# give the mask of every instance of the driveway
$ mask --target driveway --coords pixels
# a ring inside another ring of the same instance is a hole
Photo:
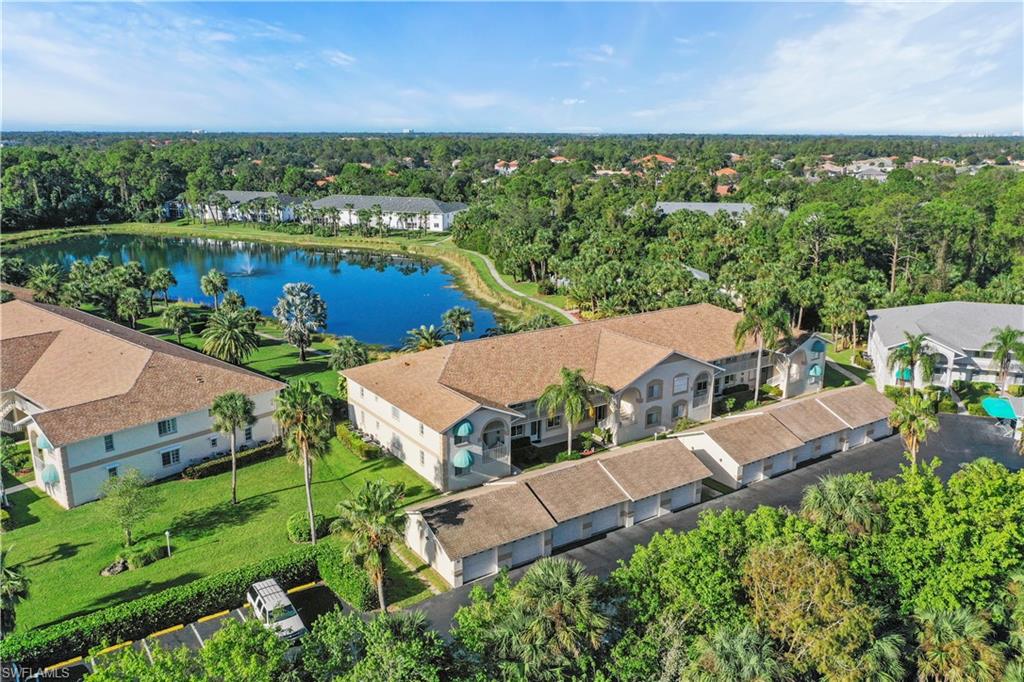
[[[699,515],[704,511],[730,508],[751,511],[762,505],[798,508],[805,487],[815,483],[824,475],[868,471],[878,480],[896,476],[903,461],[903,443],[897,435],[881,441],[811,463],[796,470],[671,514],[634,526],[614,531],[601,538],[555,555],[580,561],[592,574],[605,578],[623,561],[631,557],[636,546],[646,544],[655,533],[668,529],[687,531],[695,527]],[[981,457],[989,457],[1013,470],[1024,468],[1024,459],[1013,452],[1012,441],[997,434],[992,420],[962,415],[939,415],[940,430],[930,435],[920,454],[925,458],[938,457],[943,463],[937,473],[945,480],[963,464]],[[469,602],[469,593],[475,585],[489,587],[495,579],[491,576],[428,599],[412,608],[424,612],[433,628],[444,634],[448,632],[456,609]],[[529,565],[511,570],[510,576],[517,579],[528,569]]]

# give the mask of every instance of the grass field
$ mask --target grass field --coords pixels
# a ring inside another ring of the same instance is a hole
[[[172,558],[112,577],[101,577],[98,572],[111,562],[121,547],[121,533],[106,515],[102,503],[91,503],[66,511],[34,488],[11,494],[13,530],[4,534],[4,545],[11,548],[10,561],[23,565],[30,582],[30,596],[17,609],[18,631],[52,623],[199,578],[287,552],[295,547],[286,536],[285,525],[288,515],[306,509],[301,467],[282,457],[240,468],[238,478],[239,505],[230,505],[230,473],[195,481],[169,480],[156,485],[163,499],[158,510],[137,529],[140,542],[164,543],[164,530],[171,530]],[[315,463],[313,493],[317,511],[333,519],[337,502],[352,496],[365,481],[380,479],[405,484],[410,505],[437,494],[427,482],[394,458],[361,461],[334,439],[329,455]],[[410,603],[429,596],[429,591],[416,576],[396,560],[389,589],[392,600]]]
[[[870,371],[854,364],[853,357],[856,352],[863,348],[847,348],[841,351],[837,351],[834,344],[829,343],[827,354],[828,359],[841,366],[848,371],[858,377],[864,382],[873,385],[875,383]],[[830,385],[829,384],[828,374],[826,372],[826,386]],[[832,381],[837,381],[834,377]],[[842,379],[841,374],[838,378]]]

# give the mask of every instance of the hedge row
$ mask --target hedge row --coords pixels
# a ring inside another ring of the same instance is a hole
[[[318,568],[321,579],[337,596],[355,609],[366,610],[373,606],[375,596],[374,589],[365,571],[358,567],[339,550],[335,547],[326,544],[318,546],[323,548],[318,555]]]
[[[323,552],[318,551],[319,547],[308,546],[294,552],[230,571],[209,576],[150,595],[46,627],[11,635],[0,641],[0,659],[26,665],[44,666],[79,655],[102,643],[114,644],[128,640],[136,640],[170,626],[191,622],[205,615],[238,606],[243,602],[246,590],[256,581],[273,578],[286,588],[316,579],[318,558]]]
[[[382,450],[380,446],[366,442],[349,428],[344,422],[336,424],[336,434],[340,442],[342,443],[361,459],[366,460],[376,458],[382,455]]]
[[[187,467],[182,471],[182,478],[194,480],[230,471],[231,467],[231,456],[229,454],[221,457]],[[280,440],[274,440],[264,445],[238,452],[236,456],[238,468],[270,459],[283,453]]]

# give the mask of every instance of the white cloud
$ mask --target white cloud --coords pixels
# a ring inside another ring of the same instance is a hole
[[[356,58],[340,50],[334,49],[323,50],[322,54],[325,60],[329,63],[335,66],[346,67],[350,66],[356,62]]]
[[[562,104],[566,106],[583,105],[586,101],[585,99],[575,98],[562,98]]]
[[[583,61],[595,63],[613,63],[619,61],[615,56],[616,52],[615,48],[611,45],[607,44],[601,44],[594,48],[579,48],[573,51],[576,56]]]

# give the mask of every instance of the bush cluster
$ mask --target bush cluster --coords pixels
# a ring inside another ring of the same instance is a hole
[[[336,434],[340,442],[361,459],[366,460],[373,459],[379,457],[382,453],[381,447],[364,441],[345,423],[341,422],[336,427]]]
[[[231,467],[231,457],[229,453],[228,455],[190,466],[185,468],[182,473],[182,477],[189,480],[195,480],[230,471]],[[268,460],[283,453],[280,440],[274,440],[264,445],[237,452],[237,467],[241,467]]]
[[[307,511],[301,511],[293,514],[288,518],[286,524],[287,536],[294,543],[310,543],[311,536]],[[322,539],[327,533],[328,527],[328,523],[325,517],[318,513],[314,513],[314,520],[317,537]]]
[[[255,581],[274,578],[285,588],[314,580],[317,573],[317,548],[311,546],[248,566],[205,577],[134,600],[120,603],[105,609],[25,632],[12,634],[0,641],[0,660],[17,662],[22,665],[43,666],[86,653],[90,648],[103,643],[110,644],[139,639],[167,627],[192,621],[216,611],[236,607],[244,601],[244,593]]]
[[[1013,385],[1008,388],[1009,395],[1016,397],[1024,397],[1024,385]]]
[[[355,609],[366,610],[373,606],[374,594],[374,589],[365,571],[358,567],[337,548],[327,543],[318,546],[317,567],[321,578],[330,590]]]
[[[166,546],[158,543],[151,543],[138,545],[122,550],[116,557],[117,560],[126,560],[129,570],[136,570],[154,562],[160,559],[166,558]]]
[[[872,369],[873,365],[870,359],[863,350],[859,350],[852,355],[852,360],[853,364],[863,369]]]

